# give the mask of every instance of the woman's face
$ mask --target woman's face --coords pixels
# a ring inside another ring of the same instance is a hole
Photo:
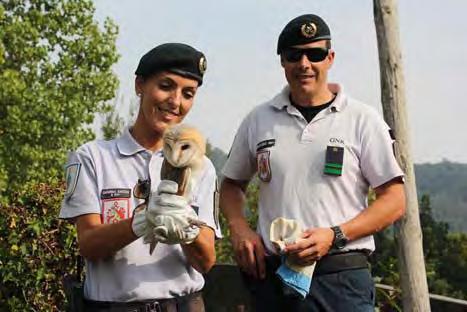
[[[190,110],[198,87],[198,81],[172,73],[163,71],[147,78],[137,77],[135,85],[136,91],[140,96],[140,107],[138,115],[137,122],[143,123],[144,127],[157,133],[162,134],[168,126],[181,122]]]

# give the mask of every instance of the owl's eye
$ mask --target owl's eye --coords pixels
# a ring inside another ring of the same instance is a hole
[[[190,145],[189,144],[185,144],[181,146],[181,150],[186,150],[190,148]]]

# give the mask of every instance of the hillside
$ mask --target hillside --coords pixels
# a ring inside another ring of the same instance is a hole
[[[434,216],[437,220],[448,222],[451,231],[460,231],[467,232],[467,164],[449,162],[449,160],[434,164],[421,164],[415,165],[415,170],[418,195],[419,199],[424,194],[429,194],[431,201],[431,205]]]

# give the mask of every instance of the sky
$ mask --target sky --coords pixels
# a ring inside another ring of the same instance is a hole
[[[202,87],[198,91],[194,105],[185,121],[199,128],[213,145],[227,152],[243,117],[256,106],[270,99],[282,89],[286,82],[279,58],[275,53],[278,35],[288,21],[301,14],[312,13],[322,16],[331,28],[333,49],[336,53],[335,63],[329,74],[329,81],[342,84],[347,94],[376,108],[381,112],[379,67],[376,37],[373,15],[373,1],[367,0],[288,0],[235,0],[158,1],[154,0],[94,0],[96,20],[101,23],[109,17],[120,27],[116,46],[121,57],[113,68],[120,81],[117,108],[122,116],[128,116],[131,103],[136,103],[134,88],[134,72],[142,55],[157,45],[166,42],[181,42],[189,44],[204,52],[207,58],[208,67]],[[412,156],[416,163],[433,163],[445,160],[467,163],[467,20],[465,16],[467,0],[411,0],[398,2],[399,22]]]

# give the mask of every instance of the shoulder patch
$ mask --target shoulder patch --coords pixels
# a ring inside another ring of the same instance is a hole
[[[66,189],[65,194],[65,198],[69,198],[74,193],[77,183],[79,176],[81,165],[80,163],[74,163],[67,166],[66,165],[65,171]]]

